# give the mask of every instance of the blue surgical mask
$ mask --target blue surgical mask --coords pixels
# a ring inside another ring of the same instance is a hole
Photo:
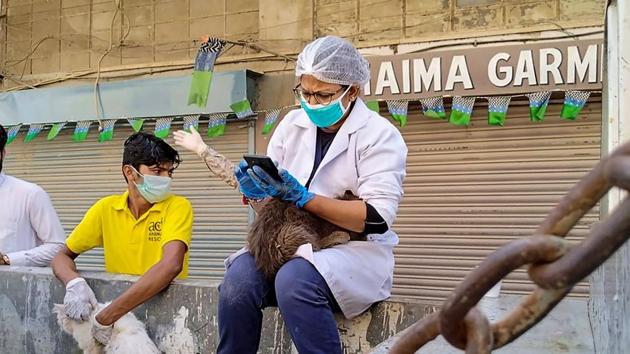
[[[340,97],[332,101],[327,105],[315,104],[317,105],[311,105],[303,99],[301,99],[301,107],[302,107],[313,124],[320,128],[327,128],[339,122],[348,109],[342,105],[341,100],[349,90],[351,86],[349,86]]]
[[[141,184],[134,183],[142,197],[149,203],[157,203],[162,201],[169,197],[171,188],[171,184],[172,180],[170,177],[154,176],[150,175],[144,175],[140,173],[132,166],[132,169],[139,175],[143,178],[143,183]]]

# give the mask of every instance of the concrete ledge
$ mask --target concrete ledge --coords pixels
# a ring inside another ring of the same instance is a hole
[[[589,320],[586,299],[564,299],[540,322],[519,338],[503,347],[492,352],[494,353],[513,354],[538,354],[542,353],[557,354],[561,353],[582,354],[595,353],[593,337]],[[479,307],[486,315],[491,322],[496,322],[516,307],[521,300],[521,296],[509,295],[496,298],[484,298],[479,302]],[[451,346],[440,336],[427,344],[416,354],[458,354],[463,352]],[[397,338],[402,335],[403,331],[373,349],[369,354],[387,354]]]
[[[49,268],[38,268],[0,267],[0,353],[39,353],[53,354],[80,353],[71,337],[62,333],[51,313],[53,303],[63,303],[64,290],[62,284],[54,278]],[[217,282],[187,280],[174,282],[167,290],[133,311],[136,316],[147,325],[149,334],[161,350],[167,353],[214,353],[218,342],[216,304],[218,297]],[[345,353],[365,353],[421,318],[437,309],[436,305],[423,303],[413,300],[394,299],[376,305],[364,314],[352,320],[337,316]],[[264,317],[260,353],[291,353],[291,343],[280,315],[276,309],[266,309]],[[100,273],[82,273],[94,291],[100,302],[110,301],[128,288],[138,277]]]

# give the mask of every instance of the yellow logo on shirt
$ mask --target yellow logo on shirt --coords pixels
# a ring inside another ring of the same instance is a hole
[[[150,222],[148,228],[148,240],[151,241],[156,242],[160,242],[161,240],[161,235],[162,223],[163,219],[159,219],[161,220],[154,222]]]

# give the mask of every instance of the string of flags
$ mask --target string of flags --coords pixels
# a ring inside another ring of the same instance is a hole
[[[444,106],[444,100],[441,96],[419,99],[423,115],[432,119],[448,120],[449,123],[460,126],[467,126],[470,122],[475,101],[480,98],[488,100],[488,112],[487,121],[489,125],[498,126],[503,126],[508,118],[508,109],[512,98],[519,95],[507,96],[477,97],[472,96],[466,97],[456,96],[452,98],[451,110],[448,115]],[[172,122],[177,119],[183,120],[184,129],[189,131],[192,126],[199,131],[201,115],[196,114],[173,117],[139,118],[130,118],[110,119],[99,121],[80,121],[76,123],[72,137],[73,141],[78,142],[87,140],[92,123],[98,122],[98,142],[106,142],[113,139],[115,128],[119,120],[126,120],[135,133],[143,129],[144,123],[148,120],[155,120],[154,134],[161,138],[166,138],[170,133]],[[282,115],[295,106],[289,106],[254,112],[248,99],[230,104],[232,112],[212,113],[208,115],[207,136],[212,139],[221,136],[225,133],[227,119],[230,114],[235,115],[237,119],[245,119],[259,115],[264,118],[262,134],[266,135],[270,133]],[[564,101],[560,115],[562,119],[571,120],[576,120],[590,96],[591,92],[585,91],[566,91]],[[548,90],[524,95],[529,99],[530,121],[535,122],[543,122],[552,92]],[[24,139],[25,144],[32,141],[47,127],[51,126],[46,138],[53,141],[68,124],[67,121],[47,124],[30,124]],[[402,127],[406,126],[408,119],[409,100],[391,100],[385,102],[388,110],[394,121]],[[22,124],[8,127],[8,144],[15,140]],[[375,100],[365,102],[369,109],[379,112],[380,102]]]

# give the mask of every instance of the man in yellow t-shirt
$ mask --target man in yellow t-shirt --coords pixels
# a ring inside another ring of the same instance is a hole
[[[187,199],[170,194],[172,175],[180,162],[178,152],[162,140],[150,134],[141,132],[131,135],[124,144],[122,171],[128,189],[121,195],[108,196],[95,203],[67,239],[65,247],[52,261],[53,273],[67,286],[64,301],[66,315],[76,320],[85,321],[89,318],[96,305],[95,295],[84,279],[79,276],[74,260],[78,255],[95,247],[104,247],[106,272],[142,275],[131,287],[96,314],[92,332],[95,339],[105,345],[109,340],[114,322],[167,287],[174,278],[186,279],[188,271],[188,250],[191,239],[193,216],[191,204]]]

